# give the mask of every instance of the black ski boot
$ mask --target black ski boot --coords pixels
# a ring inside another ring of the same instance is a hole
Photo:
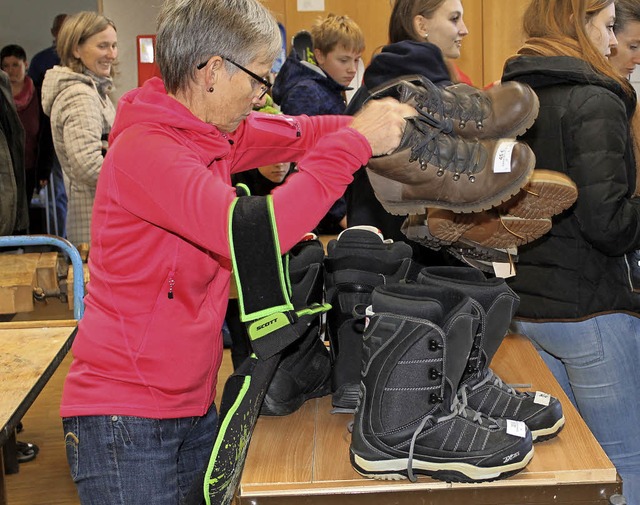
[[[459,394],[464,396],[468,405],[472,408],[492,417],[506,418],[524,422],[530,430],[534,441],[542,441],[556,436],[565,423],[561,404],[558,399],[544,392],[519,392],[505,384],[489,367],[490,363],[502,342],[519,303],[519,298],[508,286],[502,278],[494,278],[488,279],[478,270],[468,267],[426,267],[418,275],[418,283],[457,289],[477,302],[481,318],[467,366],[461,380]]]
[[[356,407],[359,389],[362,340],[364,329],[364,319],[354,314],[354,309],[359,306],[363,309],[371,303],[371,293],[376,286],[404,280],[411,264],[412,248],[404,242],[385,242],[379,232],[373,227],[360,226],[349,228],[328,244],[328,251],[325,260],[325,299],[332,307],[327,315],[327,329],[333,361],[332,381],[333,405],[338,408],[352,410]]]
[[[416,284],[397,284],[377,287],[372,294],[371,316],[364,337],[361,391],[361,399],[356,411],[350,451],[352,466],[364,476],[382,479],[416,478],[414,474],[424,474],[449,482],[478,482],[505,478],[522,470],[533,456],[531,434],[524,423],[490,418],[469,408],[460,402],[456,393],[470,353],[479,319],[473,300],[457,290]]]
[[[308,399],[324,396],[330,393],[331,362],[329,353],[320,337],[320,313],[310,321],[302,337],[286,349],[270,384],[260,411],[261,415],[271,415],[276,416],[287,415],[295,411]],[[323,268],[324,250],[321,242],[315,239],[298,243],[289,253],[289,274],[291,286],[291,302],[296,310],[308,307],[315,303],[322,304],[323,294]]]

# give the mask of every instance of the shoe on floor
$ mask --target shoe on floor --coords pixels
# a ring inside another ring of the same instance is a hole
[[[39,447],[34,444],[26,442],[16,441],[16,447],[17,459],[19,463],[25,463],[31,461],[35,459],[39,451]]]

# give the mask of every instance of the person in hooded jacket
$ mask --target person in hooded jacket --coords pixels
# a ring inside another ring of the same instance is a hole
[[[389,44],[383,47],[381,52],[374,57],[365,71],[363,83],[348,106],[347,113],[358,111],[369,95],[369,91],[386,82],[405,75],[422,75],[438,86],[445,87],[452,84],[451,67],[445,59],[452,60],[459,58],[462,39],[469,33],[463,19],[463,9],[460,0],[395,0],[389,23]],[[407,239],[400,229],[407,216],[393,215],[386,211],[376,197],[364,167],[354,176],[354,181],[346,191],[347,226],[370,225],[377,227],[385,238],[409,243],[413,247],[415,260],[427,264],[436,264],[446,262],[442,255]]]
[[[265,114],[251,111],[269,89],[268,75],[282,44],[277,22],[259,0],[167,0],[159,11],[156,52],[163,79],[153,78],[121,97],[97,187],[91,225],[92,245],[89,266],[91,281],[72,351],[74,358],[64,385],[61,408],[69,464],[83,504],[124,503],[174,505],[181,502],[207,463],[217,431],[216,385],[223,354],[222,328],[229,295],[232,265],[229,220],[231,206],[237,202],[230,175],[259,166],[284,161],[298,161],[298,171],[272,191],[271,202],[280,250],[285,254],[319,221],[352,180],[352,174],[371,157],[397,149],[408,117],[417,115],[413,108],[390,98],[374,101],[357,116],[294,116]]]
[[[40,154],[40,140],[42,127],[40,123],[41,113],[40,101],[33,82],[26,73],[28,65],[26,52],[21,46],[14,44],[3,47],[0,51],[0,65],[10,78],[13,97],[19,117],[25,132],[25,154],[26,194],[27,202],[31,202],[35,190],[40,188],[38,183],[49,176],[41,171]],[[33,221],[30,230],[31,234],[40,232],[33,228]]]
[[[29,225],[28,202],[25,188],[26,182],[24,159],[25,133],[19,118],[12,95],[11,84],[8,75],[0,69],[0,235],[26,234]]]
[[[315,23],[311,30],[314,62],[300,60],[298,54],[293,52],[286,60],[275,79],[273,89],[273,98],[283,113],[294,115],[309,115],[344,114],[346,106],[345,94],[356,73],[365,45],[363,32],[357,24],[347,16],[330,14]],[[346,203],[342,195],[318,225],[317,232],[321,234],[337,234],[345,227]]]
[[[63,171],[68,202],[66,230],[68,240],[75,245],[91,243],[90,230],[91,216],[98,176],[108,145],[108,136],[115,117],[115,108],[108,95],[113,89],[114,64],[118,54],[116,29],[112,21],[96,12],[83,11],[67,18],[62,26],[57,41],[57,49],[61,63],[46,72],[42,87],[42,104],[44,112],[50,117],[52,134],[55,150]]]
[[[640,198],[634,196],[636,173],[628,122],[636,107],[636,95],[626,78],[611,65],[607,58],[617,43],[614,33],[615,7],[613,0],[533,0],[524,15],[524,30],[528,37],[516,56],[506,62],[502,81],[516,80],[530,85],[539,96],[540,110],[535,124],[522,138],[533,150],[539,167],[551,166],[571,177],[578,187],[577,201],[570,209],[556,217],[548,234],[540,240],[520,248],[517,275],[508,282],[521,298],[514,330],[529,337],[615,466],[623,481],[623,491],[629,504],[640,504],[640,405],[633,400],[640,389],[640,286],[635,281],[624,255],[640,247]]]

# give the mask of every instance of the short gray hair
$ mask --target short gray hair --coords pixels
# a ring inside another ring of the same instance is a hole
[[[281,50],[281,37],[277,22],[268,10],[257,0],[165,0],[158,17],[156,45],[157,60],[167,91],[171,93],[186,89],[195,78],[196,66],[215,55],[227,57],[244,66],[261,56],[266,62],[273,61]],[[239,69],[225,61],[229,73],[235,73]]]

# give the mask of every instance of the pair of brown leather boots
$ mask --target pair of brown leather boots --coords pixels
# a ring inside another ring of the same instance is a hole
[[[539,110],[538,98],[529,86],[516,82],[499,83],[484,91],[461,83],[441,89],[423,76],[403,76],[371,91],[371,99],[392,96],[415,107],[418,115],[409,119],[402,141],[393,154],[372,158],[367,167],[368,176],[377,197],[386,210],[393,214],[409,214],[402,230],[408,238],[434,249],[445,248],[460,259],[482,266],[498,261],[513,262],[513,250],[544,235],[551,227],[551,217],[570,207],[577,199],[577,187],[566,175],[549,170],[535,169],[535,155],[527,144],[515,139],[533,125]]]

